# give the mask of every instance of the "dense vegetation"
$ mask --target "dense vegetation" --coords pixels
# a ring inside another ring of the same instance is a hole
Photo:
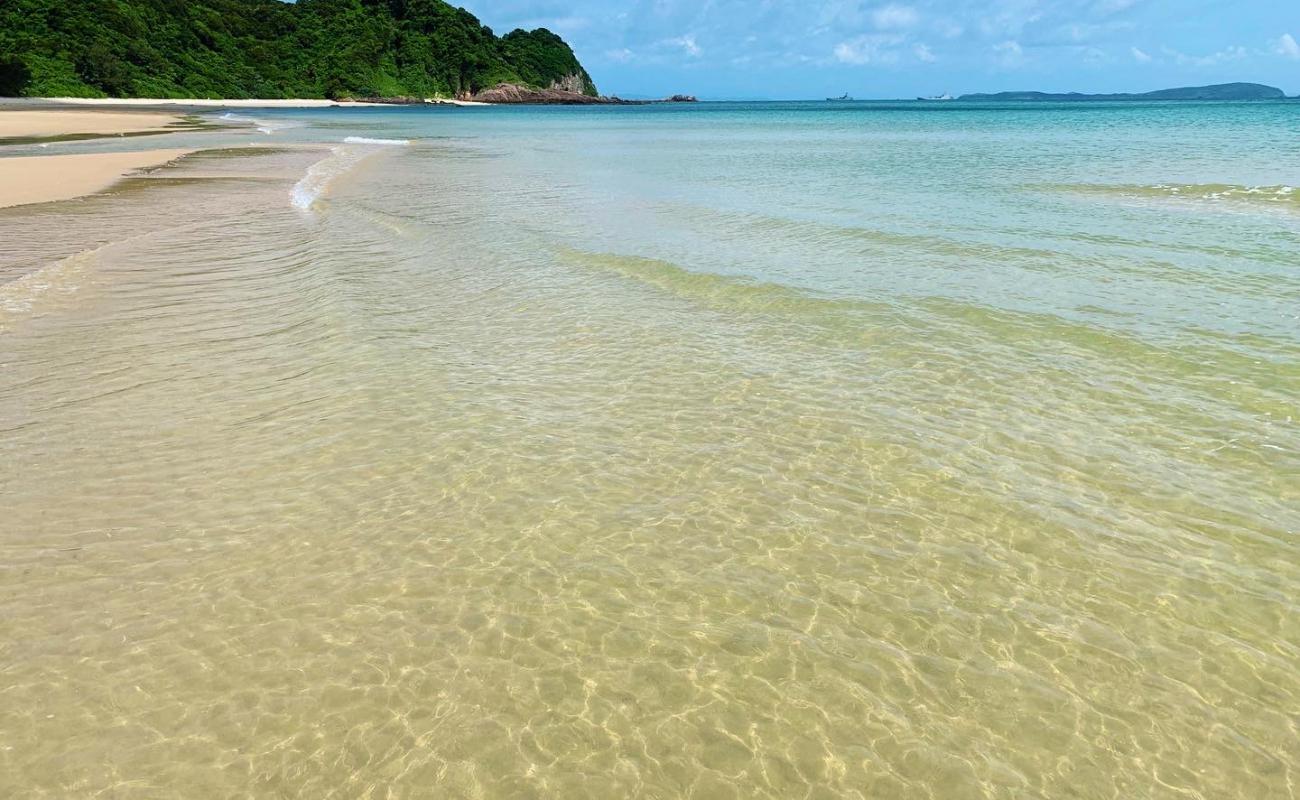
[[[597,90],[567,44],[549,30],[514,31],[500,38],[468,12],[438,0],[223,0],[0,0],[0,95],[59,96],[281,98],[288,97],[402,96],[419,97],[465,95],[506,81],[544,88],[562,80],[592,96]]]

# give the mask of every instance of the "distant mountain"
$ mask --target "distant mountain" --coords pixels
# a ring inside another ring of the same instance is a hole
[[[1093,94],[1073,93],[1049,93],[1030,91],[966,94],[957,99],[964,101],[1141,101],[1164,100],[1206,100],[1229,101],[1282,99],[1286,97],[1282,90],[1274,87],[1252,83],[1228,83],[1208,86],[1174,88],[1142,93]]]
[[[465,10],[439,0],[207,0],[0,0],[0,96],[272,98],[469,96],[502,83],[595,96],[596,87],[567,44],[548,29],[517,30],[500,37]]]

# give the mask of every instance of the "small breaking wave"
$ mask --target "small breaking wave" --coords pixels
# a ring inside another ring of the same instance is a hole
[[[5,328],[9,317],[28,313],[44,295],[67,296],[79,290],[81,275],[107,245],[73,254],[8,282],[0,284],[0,331]]]
[[[1142,196],[1159,196],[1206,200],[1247,200],[1281,202],[1300,201],[1300,195],[1294,187],[1287,185],[1259,186],[1251,186],[1220,184],[1166,184],[1160,183],[1147,186],[1118,187],[1123,193]]]
[[[347,137],[342,145],[333,147],[330,155],[312,165],[302,179],[297,182],[290,192],[292,206],[305,211],[310,210],[323,195],[333,181],[354,168],[365,159],[391,146],[403,146],[409,144],[407,140],[373,139],[362,137]]]
[[[1248,203],[1259,205],[1266,204],[1289,209],[1300,207],[1300,188],[1288,185],[1253,186],[1224,184],[1170,184],[1160,183],[1149,185],[1080,185],[1061,187],[1067,190],[1084,194],[1103,195],[1142,200],[1158,200],[1209,202]]]
[[[386,146],[406,146],[410,144],[410,140],[400,139],[394,139],[374,138],[355,136],[348,136],[343,141],[348,144],[356,144]]]
[[[113,248],[149,238],[167,230],[176,231],[181,227],[147,232],[106,243],[65,256],[7,282],[0,283],[0,331],[6,330],[14,320],[29,315],[40,307],[49,307],[72,300],[83,287],[87,274],[96,268],[102,255]]]
[[[300,127],[302,123],[293,121],[275,120],[266,120],[238,114],[231,112],[227,112],[218,118],[224,121],[245,124],[255,128],[259,132],[267,135],[271,135],[279,131]]]

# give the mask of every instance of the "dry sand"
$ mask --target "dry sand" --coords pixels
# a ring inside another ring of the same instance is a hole
[[[68,199],[104,190],[133,171],[161,165],[193,151],[189,149],[153,149],[143,151],[127,152],[0,157],[0,208]],[[116,109],[38,108],[5,104],[0,107],[0,138],[33,139],[78,135],[111,136],[169,130],[184,120],[179,114],[154,111],[146,112]]]
[[[203,99],[197,98],[179,99],[129,98],[45,98],[40,102],[63,105],[96,106],[113,108],[134,107],[260,108],[304,108],[382,106],[386,104],[355,102],[345,102],[317,99]]]
[[[132,172],[164,164],[194,151],[182,149],[164,149],[134,152],[78,154],[0,158],[0,208],[4,207],[69,199],[104,190]]]
[[[164,130],[182,121],[182,117],[172,113],[66,109],[59,110],[49,109],[32,110],[28,109],[0,108],[0,138],[39,138],[83,134],[113,135]]]
[[[392,104],[349,101],[336,101],[321,99],[198,99],[110,98],[43,98],[39,99],[23,99],[16,102],[30,105],[34,103],[115,108],[150,108],[165,107],[188,108],[300,108],[353,107],[386,107]],[[439,98],[428,98],[425,102],[431,104],[465,106],[485,106],[490,104],[481,102]]]

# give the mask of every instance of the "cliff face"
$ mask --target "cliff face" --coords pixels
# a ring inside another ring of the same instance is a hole
[[[554,90],[576,94],[586,94],[588,85],[591,81],[576,73],[571,73],[553,81],[548,88]]]
[[[557,89],[592,96],[598,95],[595,85],[570,48],[559,36],[544,28],[531,31],[515,30],[501,38],[502,50],[515,68],[519,78],[516,82],[530,87]]]
[[[582,85],[583,76],[573,75],[556,82],[546,89],[538,89],[507,83],[503,83],[461,99],[497,104],[564,105],[645,105],[661,103],[691,103],[698,102],[694,96],[679,94],[660,100],[625,100],[615,96],[608,97],[575,91],[574,88]]]
[[[572,91],[554,86],[543,89],[539,89],[508,83],[501,83],[494,87],[483,90],[465,98],[479,102],[499,104],[550,105],[608,105],[631,104],[627,101]]]

